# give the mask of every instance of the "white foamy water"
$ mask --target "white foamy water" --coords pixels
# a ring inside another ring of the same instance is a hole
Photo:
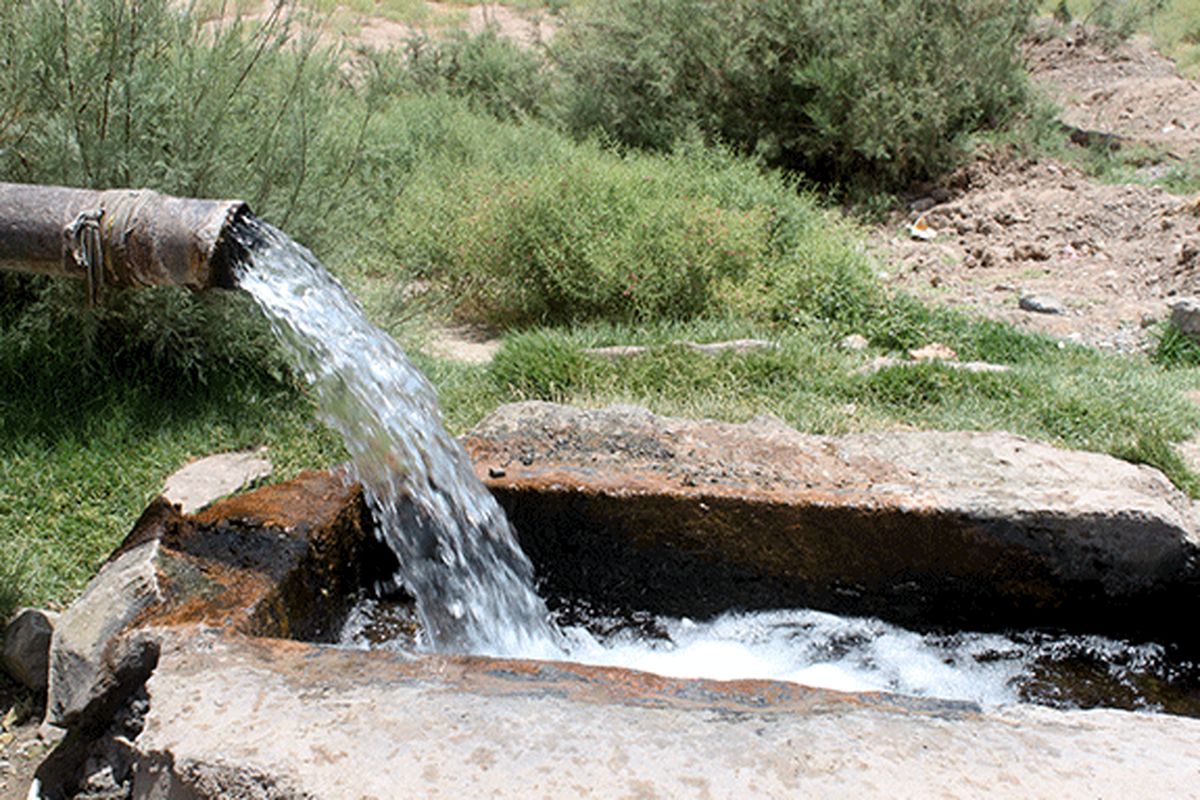
[[[307,250],[268,224],[249,218],[234,234],[248,253],[235,268],[236,281],[261,307],[278,337],[313,388],[323,420],[341,434],[351,458],[351,476],[362,483],[382,538],[397,553],[401,566],[399,581],[414,596],[429,645],[440,651],[547,657],[561,654],[559,634],[548,621],[547,609],[532,587],[532,565],[520,549],[501,509],[475,475],[465,451],[443,428],[435,391],[390,336],[369,322],[357,302]]]
[[[632,668],[672,677],[727,680],[755,678],[788,681],[814,687],[846,691],[885,691],[998,705],[1019,700],[1013,680],[1025,672],[1029,662],[1012,641],[1000,635],[958,634],[951,641],[913,632],[875,619],[847,617],[809,610],[727,614],[701,624],[687,619],[661,619],[657,621],[667,638],[649,641],[627,631],[602,641],[579,629],[569,629],[571,658],[585,663]]]
[[[1131,645],[1095,636],[1002,635],[981,633],[921,634],[872,618],[847,617],[810,610],[728,613],[708,622],[656,617],[650,625],[655,635],[647,636],[643,625],[631,625],[628,621],[602,620],[604,629],[616,628],[618,632],[597,637],[580,626],[565,628],[566,652],[558,657],[586,664],[634,669],[670,677],[727,680],[757,679],[787,681],[812,687],[851,692],[877,691],[972,702],[989,707],[1021,701],[1021,688],[1037,678],[1038,662],[1090,657],[1113,665],[1108,674],[1118,684],[1123,672],[1151,671],[1164,654],[1160,645]],[[340,639],[344,646],[412,651],[414,645],[402,611],[368,599],[359,605],[347,620]]]

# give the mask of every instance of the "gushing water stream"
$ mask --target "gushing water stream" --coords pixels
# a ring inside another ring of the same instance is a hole
[[[520,549],[501,509],[473,472],[468,456],[442,425],[435,391],[390,336],[369,322],[356,301],[307,250],[270,225],[250,217],[234,233],[246,254],[235,268],[236,283],[256,300],[292,359],[313,387],[323,420],[341,434],[351,458],[351,476],[363,485],[381,536],[400,558],[402,583],[413,596],[431,647],[441,651],[548,657],[562,653],[557,632],[549,622],[546,607],[532,588],[533,565]]]

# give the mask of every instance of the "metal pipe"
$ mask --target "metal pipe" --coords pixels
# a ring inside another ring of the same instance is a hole
[[[231,263],[236,245],[228,234],[230,226],[250,210],[244,202],[235,200],[203,200],[171,197],[148,190],[94,190],[0,182],[0,269],[82,278],[88,282],[90,300],[94,301],[102,285],[123,287],[179,285],[199,290],[215,287],[233,287]]]

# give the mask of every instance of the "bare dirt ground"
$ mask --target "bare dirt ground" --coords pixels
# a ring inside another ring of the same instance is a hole
[[[1151,343],[1150,325],[1167,317],[1172,299],[1200,292],[1200,207],[1195,198],[1173,195],[1156,186],[1103,184],[1073,167],[1048,160],[1034,162],[993,152],[984,155],[910,203],[909,211],[876,230],[875,243],[889,281],[924,298],[1033,330],[1099,347],[1124,351],[1143,349]],[[1180,76],[1170,61],[1149,50],[1147,42],[1135,40],[1108,51],[1079,29],[1031,43],[1026,51],[1034,81],[1061,105],[1064,124],[1093,136],[1112,134],[1117,147],[1147,145],[1158,149],[1166,162],[1200,153],[1200,86]],[[1031,294],[1057,302],[1063,313],[1049,314],[1021,309],[1020,298]],[[910,235],[908,226],[922,216],[936,236],[928,242]]]
[[[1084,130],[1105,131],[1140,142],[1158,145],[1178,156],[1186,156],[1200,149],[1200,84],[1182,78],[1173,62],[1154,51],[1146,38],[1137,37],[1108,51],[1083,27],[1074,27],[1059,37],[1045,33],[1027,48],[1028,65],[1036,80],[1063,109],[1062,122]]]
[[[1200,212],[1195,203],[1154,186],[1096,184],[1075,168],[1051,161],[1033,163],[997,155],[979,160],[958,172],[932,196],[916,203],[919,210],[928,202],[936,203],[922,213],[925,221],[937,235],[931,242],[912,238],[903,219],[876,232],[890,281],[925,298],[1033,330],[1095,346],[1128,352],[1146,345],[1149,325],[1168,316],[1171,299],[1200,290]],[[1057,300],[1063,313],[1051,314],[1022,310],[1019,299],[1031,295]]]
[[[26,800],[34,773],[53,745],[39,738],[39,726],[44,710],[29,692],[0,673],[0,800]]]

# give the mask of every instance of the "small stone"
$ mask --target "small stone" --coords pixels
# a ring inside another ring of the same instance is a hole
[[[1200,257],[1200,246],[1192,242],[1188,242],[1180,245],[1177,261],[1178,265],[1182,266],[1186,266]]]
[[[843,350],[854,352],[861,352],[869,347],[869,340],[865,337],[859,334],[851,334],[838,341],[838,347]]]
[[[1048,295],[1037,295],[1028,294],[1020,296],[1019,307],[1023,310],[1036,313],[1059,315],[1066,313],[1066,309],[1062,302],[1056,298]]]
[[[216,454],[188,464],[171,475],[167,480],[162,493],[172,503],[179,505],[184,514],[193,513],[215,501],[271,474],[272,466],[263,456],[260,450]]]
[[[954,360],[958,358],[958,354],[951,348],[939,342],[934,342],[917,349],[908,350],[908,354],[911,359],[917,361],[943,361]]]
[[[1193,297],[1181,299],[1171,304],[1171,321],[1178,330],[1185,335],[1195,340],[1200,340],[1200,299]]]
[[[1050,253],[1042,244],[1027,242],[1014,245],[1012,252],[1012,259],[1018,261],[1045,261],[1050,259]]]
[[[58,615],[53,612],[36,609],[24,609],[15,616],[6,628],[3,651],[3,664],[8,673],[15,679],[35,692],[46,690],[51,639]]]

